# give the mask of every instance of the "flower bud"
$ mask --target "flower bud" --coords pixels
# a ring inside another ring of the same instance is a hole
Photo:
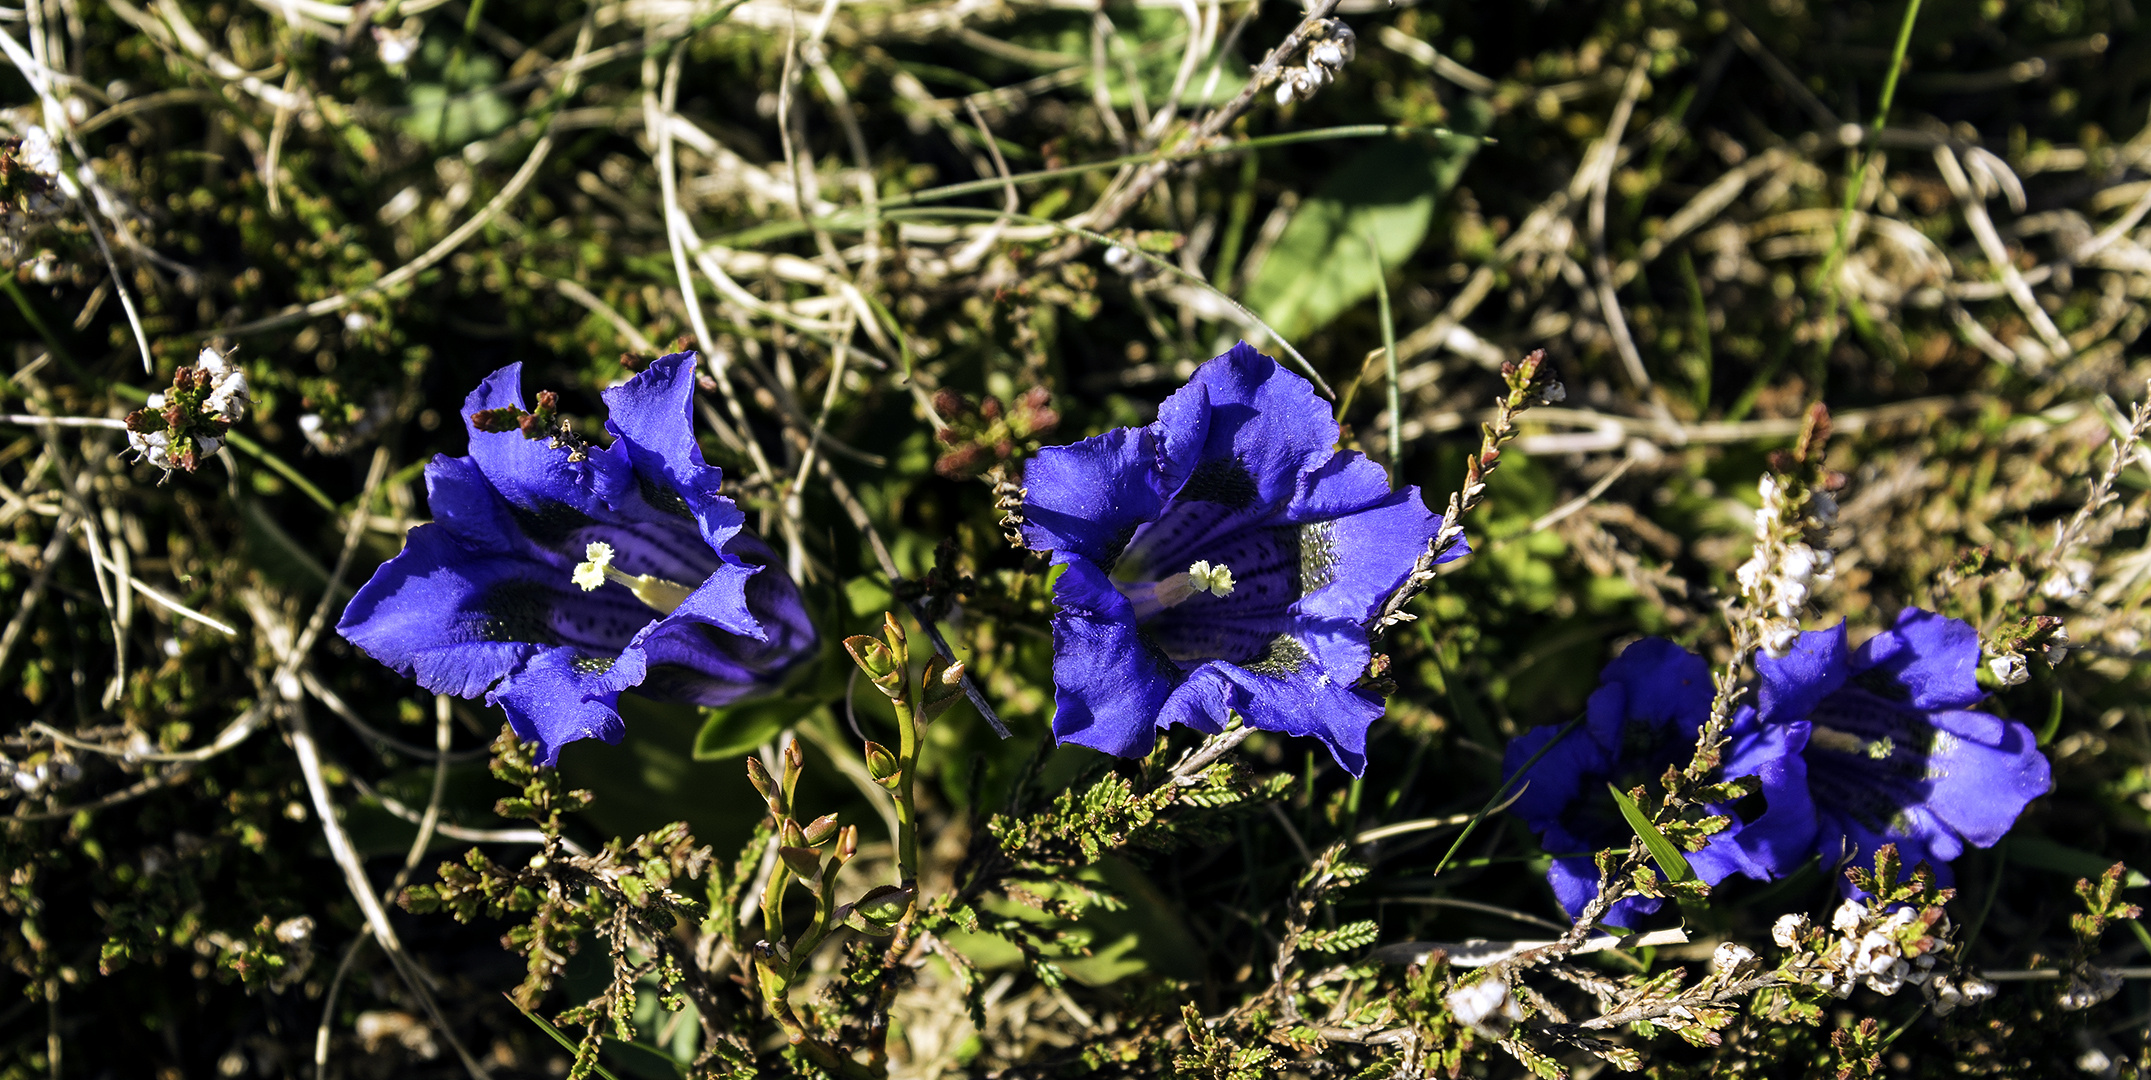
[[[964,697],[962,682],[965,666],[959,662],[945,666],[938,656],[928,662],[922,681],[922,693],[919,706],[922,716],[927,720],[935,719]]]
[[[835,853],[836,859],[840,862],[847,862],[856,856],[859,833],[857,825],[847,825],[838,832]]]
[[[885,747],[873,741],[868,741],[863,748],[868,774],[876,783],[888,788],[893,788],[900,778],[900,763],[895,755]]]
[[[831,813],[816,819],[803,827],[802,834],[805,845],[819,847],[837,834],[837,814]]]
[[[764,798],[773,816],[783,817],[787,812],[784,800],[779,797],[779,791],[775,782],[759,759],[751,756],[745,761],[749,781]]]
[[[798,783],[805,764],[803,752],[797,740],[787,741],[782,752],[781,759],[783,772],[782,781],[783,794],[787,807],[792,804]]]
[[[882,693],[893,700],[901,697],[903,673],[892,650],[880,640],[864,635],[855,635],[844,640],[844,645],[858,666]]]

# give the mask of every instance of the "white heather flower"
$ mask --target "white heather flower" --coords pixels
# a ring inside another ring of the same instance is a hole
[[[1987,663],[1989,671],[2002,686],[2017,686],[2029,680],[2029,667],[2022,656],[2014,653],[2009,653],[1990,658]]]
[[[25,132],[18,150],[18,158],[31,171],[49,180],[57,180],[61,173],[61,161],[50,135],[43,127],[32,125]]]
[[[1753,950],[1736,942],[1727,941],[1717,946],[1712,955],[1711,964],[1714,971],[1734,974],[1757,959]]]
[[[1772,930],[1772,940],[1782,948],[1793,948],[1797,943],[1797,936],[1808,927],[1808,920],[1805,915],[1794,913],[1781,916],[1774,924]]]
[[[167,469],[172,467],[169,455],[169,435],[161,431],[144,433],[129,431],[127,435],[130,449],[135,452],[142,461]]]
[[[306,916],[299,916],[283,921],[275,926],[274,935],[279,941],[289,945],[296,945],[306,941],[312,936],[314,929],[313,919]]]
[[[2044,659],[2049,666],[2058,666],[2065,660],[2069,652],[2070,639],[2065,626],[2057,626],[2044,647]]]
[[[1496,978],[1488,978],[1447,994],[1444,1000],[1457,1020],[1492,1037],[1499,1037],[1506,1026],[1489,1023],[1498,1016],[1511,1023],[1523,1018],[1506,982]]]
[[[2084,595],[2090,588],[2094,572],[2094,565],[2087,560],[2069,559],[2040,584],[2040,593],[2050,599],[2064,601]]]
[[[1832,916],[1832,929],[1848,934],[1855,930],[1868,916],[1868,910],[1865,905],[1853,900],[1846,900]]]
[[[376,44],[378,57],[386,67],[399,67],[409,61],[418,49],[419,35],[416,28],[407,22],[401,30],[377,26],[371,29]]]
[[[214,417],[229,423],[235,423],[243,419],[246,405],[250,400],[248,383],[244,371],[211,348],[204,348],[197,360],[197,368],[209,374],[212,378],[211,391],[203,403],[203,409]]]
[[[1766,625],[1763,629],[1760,644],[1763,651],[1774,659],[1781,659],[1788,655],[1798,640],[1800,632],[1795,624],[1781,622]]]

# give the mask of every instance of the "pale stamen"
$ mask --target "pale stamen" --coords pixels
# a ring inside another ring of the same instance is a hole
[[[1851,755],[1865,756],[1877,761],[1886,760],[1893,754],[1896,748],[1893,740],[1886,736],[1881,739],[1870,742],[1850,733],[1820,725],[1812,725],[1810,733],[1809,744],[1818,748]]]
[[[1234,588],[1233,574],[1228,566],[1199,559],[1190,565],[1186,572],[1173,574],[1154,583],[1120,586],[1122,592],[1131,599],[1137,619],[1144,619],[1158,612],[1178,605],[1203,592],[1222,598],[1230,595]]]
[[[571,580],[584,592],[594,591],[608,579],[625,586],[642,602],[662,614],[672,614],[693,592],[694,588],[649,575],[630,576],[611,566],[615,551],[608,543],[594,540],[586,546],[586,560],[573,569]]]

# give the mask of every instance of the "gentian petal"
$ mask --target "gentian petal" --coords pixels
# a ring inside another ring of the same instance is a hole
[[[512,512],[470,457],[454,458],[438,454],[424,469],[428,505],[435,522],[471,549],[521,553],[542,561],[558,560],[557,554],[528,543]]]
[[[607,429],[617,437],[610,451],[622,456],[633,472],[637,499],[660,513],[692,515],[706,544],[713,550],[721,550],[744,525],[744,515],[729,498],[721,494],[722,470],[707,465],[693,433],[693,396],[696,389],[695,354],[691,351],[666,355],[623,384],[602,392],[608,410]]]
[[[1508,742],[1504,757],[1504,780],[1515,778],[1522,791],[1508,809],[1534,829],[1542,832],[1553,825],[1582,792],[1582,784],[1586,776],[1611,774],[1604,748],[1579,726],[1562,736],[1565,724],[1548,724],[1526,732]],[[1620,689],[1602,687],[1592,696],[1608,695],[1618,701]]]
[[[1708,717],[1714,690],[1708,663],[1701,657],[1664,638],[1649,637],[1633,643],[1602,671],[1603,682],[1620,684],[1626,690],[1626,717],[1672,726],[1686,740],[1692,741]]]
[[[1916,608],[1907,608],[1900,614],[1894,626],[1875,635],[1859,647],[1852,664],[1854,671],[1876,670],[1887,674],[1909,693],[1909,703],[1921,709],[1965,708],[1977,703],[1986,696],[1975,678],[1982,650],[1976,630],[1967,623]]]
[[[1124,428],[1098,435],[1069,446],[1044,448],[1026,464],[1023,536],[1032,549],[1054,551],[1056,562],[1076,555],[1103,566],[1112,564],[1140,525],[1157,517],[1166,503],[1157,483],[1157,459],[1153,435],[1146,429]]]
[[[624,725],[615,707],[621,689],[640,681],[645,673],[639,651],[630,650],[618,658],[595,656],[575,648],[556,648],[539,653],[527,666],[486,695],[487,705],[501,705],[519,739],[534,744],[538,765],[555,765],[561,746],[580,739],[594,737],[616,745],[624,735]]]
[[[426,690],[467,698],[476,697],[555,640],[541,610],[533,610],[520,590],[534,564],[504,556],[484,557],[459,544],[444,525],[429,523],[410,530],[403,551],[384,565],[357,592],[338,622],[338,634],[381,662],[416,679]]]
[[[1990,847],[2000,840],[2030,801],[2052,790],[2050,764],[2036,746],[2036,738],[2025,724],[1974,711],[1944,710],[1928,715],[1937,733],[1937,745],[1929,754],[1929,778],[1932,788],[1924,804],[1943,823],[1977,847]]]
[[[1077,593],[1096,600],[1095,611],[1072,610],[1065,602],[1053,619],[1055,700],[1054,734],[1059,741],[1075,743],[1120,756],[1136,756],[1147,752],[1156,740],[1156,718],[1180,677],[1177,667],[1136,629],[1131,608],[1095,567],[1080,559],[1066,564],[1056,585],[1056,599]]]
[[[596,518],[606,516],[607,498],[633,486],[622,458],[602,452],[577,454],[564,446],[554,446],[548,438],[526,438],[520,431],[480,432],[471,421],[472,414],[498,408],[525,406],[520,389],[520,362],[498,369],[467,397],[462,414],[470,437],[470,458],[512,509],[523,532],[542,547],[558,548],[570,532]]]
[[[1730,723],[1722,774],[1726,779],[1753,776],[1760,780],[1763,811],[1751,820],[1740,821],[1704,852],[1691,854],[1691,860],[1724,860],[1745,874],[1765,881],[1785,875],[1808,860],[1813,854],[1817,831],[1816,810],[1808,783],[1807,762],[1800,754],[1807,740],[1809,726],[1805,720],[1779,724],[1762,724],[1754,708],[1741,708]]]
[[[1200,366],[1188,384],[1161,404],[1155,428],[1162,434],[1165,474],[1176,499],[1213,502],[1237,509],[1278,506],[1295,494],[1300,475],[1330,459],[1339,430],[1327,404],[1317,396],[1311,384],[1242,342],[1226,353]]]
[[[1759,718],[1763,723],[1784,723],[1805,718],[1823,698],[1840,688],[1850,675],[1850,658],[1846,643],[1846,628],[1842,623],[1826,630],[1801,632],[1791,651],[1781,659],[1758,653],[1755,662],[1760,677]]]
[[[1216,662],[1208,666],[1232,682],[1243,696],[1237,710],[1249,726],[1296,736],[1316,738],[1328,748],[1340,766],[1356,778],[1364,773],[1366,737],[1371,724],[1383,714],[1383,703],[1352,690],[1350,684],[1364,664],[1342,679],[1327,670],[1315,674],[1298,669],[1270,676],[1235,664]]]
[[[1310,615],[1365,621],[1402,585],[1439,530],[1441,518],[1426,511],[1415,489],[1406,489],[1360,510],[1327,521],[1309,521],[1298,526],[1299,582],[1303,598],[1297,610]]]

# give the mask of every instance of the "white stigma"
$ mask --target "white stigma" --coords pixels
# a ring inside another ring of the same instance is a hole
[[[611,565],[615,552],[609,544],[595,540],[586,546],[586,560],[574,568],[570,579],[584,592],[594,591],[609,579],[627,588],[641,601],[662,614],[671,614],[694,592],[692,587],[649,575],[629,575]]]
[[[1229,596],[1234,588],[1233,575],[1229,567],[1222,564],[1213,565],[1206,560],[1197,560],[1190,565],[1187,572],[1188,585],[1195,592],[1207,592],[1219,597]]]
[[[573,570],[572,581],[584,592],[593,591],[602,585],[607,578],[614,552],[610,545],[600,541],[593,541],[586,546],[586,561],[577,565]]]

